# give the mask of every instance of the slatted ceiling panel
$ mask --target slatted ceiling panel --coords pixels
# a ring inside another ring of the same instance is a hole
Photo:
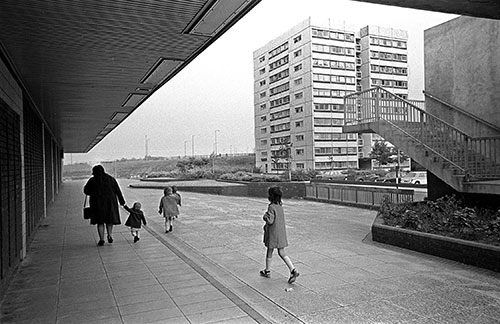
[[[107,124],[115,111],[131,111],[136,108],[122,108],[122,104],[130,93],[135,92],[141,81],[162,57],[189,62],[216,38],[182,33],[210,0],[0,0],[0,20],[2,24],[0,31],[0,41],[7,51],[37,107],[44,115],[54,133],[61,137],[65,152],[84,152]],[[260,1],[254,0],[248,2],[248,10]],[[154,84],[151,94],[158,88]]]

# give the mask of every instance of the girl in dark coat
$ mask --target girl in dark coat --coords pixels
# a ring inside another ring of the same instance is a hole
[[[93,167],[92,171],[93,177],[89,179],[84,187],[84,193],[90,197],[89,202],[92,213],[92,216],[90,222],[93,225],[97,225],[97,229],[100,239],[98,243],[99,246],[104,245],[104,225],[106,225],[107,237],[109,243],[113,243],[112,233],[113,225],[121,224],[120,216],[118,206],[118,201],[122,206],[125,205],[125,201],[117,181],[113,177],[106,173],[101,165],[98,165]]]

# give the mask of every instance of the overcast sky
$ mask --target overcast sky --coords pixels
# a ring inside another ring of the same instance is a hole
[[[409,36],[408,45],[409,83],[410,99],[423,99],[423,34],[424,30],[456,17],[452,15],[344,0],[263,0],[258,5],[183,70],[152,96],[87,154],[66,154],[64,163],[88,162],[92,164],[122,158],[145,157],[145,137],[148,137],[148,154],[154,156],[173,156],[191,154],[193,149],[191,141],[194,134],[194,153],[207,155],[214,151],[215,135],[217,129],[217,149],[219,153],[232,153],[253,152],[254,143],[253,96],[253,52],[310,16],[345,21],[359,28],[369,24],[408,30]]]

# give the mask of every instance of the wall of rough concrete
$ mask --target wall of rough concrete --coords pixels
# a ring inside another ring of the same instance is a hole
[[[474,115],[495,125],[500,129],[500,65],[500,21],[467,17],[460,17],[427,30],[424,34],[425,88],[429,93]],[[471,136],[484,136],[499,135],[499,132],[487,127],[481,127],[470,119],[454,111],[433,100],[426,98],[426,110],[463,130]]]

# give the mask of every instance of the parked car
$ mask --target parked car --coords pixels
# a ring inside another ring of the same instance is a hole
[[[346,171],[342,170],[329,170],[327,171],[323,171],[316,175],[316,179],[329,180],[345,180],[346,175]]]
[[[348,173],[345,179],[345,180],[349,181],[366,182],[374,182],[378,177],[379,179],[379,175],[378,175],[372,171],[368,170],[361,170],[357,171],[352,171]]]
[[[401,179],[402,184],[403,183],[414,184],[427,184],[427,172],[425,171],[412,171],[414,172],[410,172],[405,176]]]
[[[397,172],[392,171],[390,172],[389,172],[382,177],[377,178],[376,181],[377,182],[392,183],[396,183],[396,178],[397,180],[396,173]],[[404,173],[402,172],[400,172],[399,178],[399,182],[400,184],[403,176],[404,178]]]

